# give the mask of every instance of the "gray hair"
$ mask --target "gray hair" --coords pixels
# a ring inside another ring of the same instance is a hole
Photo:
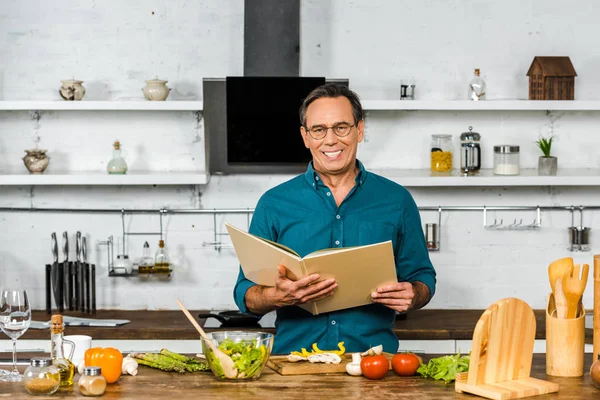
[[[364,119],[364,112],[358,95],[346,86],[338,83],[327,83],[316,88],[308,94],[308,95],[304,100],[299,110],[299,114],[301,126],[305,126],[306,122],[306,113],[309,105],[316,100],[322,98],[328,98],[345,97],[350,101],[353,112],[354,122],[355,124]]]

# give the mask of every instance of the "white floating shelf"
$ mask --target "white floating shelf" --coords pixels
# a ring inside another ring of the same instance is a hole
[[[199,111],[203,110],[203,101],[102,101],[86,101],[0,101],[0,110],[7,111],[30,110],[39,110],[76,111],[80,110],[93,111],[98,111],[102,110],[111,111]]]
[[[0,186],[31,185],[84,185],[88,186],[101,185],[122,185],[126,186],[133,185],[203,185],[208,183],[210,175],[203,173],[175,172],[153,173],[134,173],[122,175],[110,175],[106,173],[90,172],[76,172],[78,173],[52,174],[14,174],[4,175],[0,174]]]
[[[385,110],[418,111],[538,111],[600,111],[600,100],[556,101],[509,100],[489,100],[479,101],[457,100],[434,100],[430,101],[426,100],[362,100],[363,108],[367,111]]]
[[[492,170],[487,169],[481,170],[479,176],[461,176],[457,170],[449,173],[433,173],[428,169],[421,170],[385,169],[373,169],[372,172],[381,175],[406,187],[503,187],[526,186],[600,186],[600,169],[559,169],[557,176],[538,176],[538,169],[521,169],[520,175],[512,176],[506,176],[494,175]]]

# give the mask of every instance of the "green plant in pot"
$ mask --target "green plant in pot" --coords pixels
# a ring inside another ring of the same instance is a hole
[[[538,175],[547,176],[556,175],[557,171],[557,157],[551,155],[551,149],[553,141],[553,137],[551,136],[547,138],[543,137],[536,141],[536,145],[539,147],[543,154],[543,156],[540,156],[538,160]]]

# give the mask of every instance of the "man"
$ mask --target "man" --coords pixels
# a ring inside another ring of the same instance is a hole
[[[382,344],[385,351],[395,353],[398,349],[398,340],[393,331],[396,312],[420,308],[429,302],[435,291],[436,275],[428,254],[417,207],[410,193],[403,187],[387,179],[367,171],[356,157],[358,144],[362,141],[364,134],[363,110],[357,95],[345,86],[333,83],[318,87],[307,96],[300,109],[301,133],[305,145],[311,152],[313,159],[305,173],[266,192],[257,204],[249,230],[252,234],[280,243],[293,249],[301,256],[320,249],[364,245],[392,240],[395,259],[398,283],[380,287],[371,295],[373,304],[322,314],[315,316],[295,305],[326,298],[334,294],[337,286],[335,279],[319,280],[317,273],[293,282],[287,278],[285,266],[278,266],[279,274],[273,287],[257,285],[246,279],[241,268],[234,290],[234,299],[240,310],[260,315],[277,309],[276,334],[273,353],[284,354],[317,343],[320,349],[337,349],[339,342],[343,341],[348,352],[366,351],[371,346]]]

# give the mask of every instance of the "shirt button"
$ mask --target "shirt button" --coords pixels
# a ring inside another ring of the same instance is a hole
[[[319,179],[318,175],[315,179],[318,181]]]
[[[342,217],[340,215],[336,215],[336,219],[340,220],[339,219]]]
[[[315,183],[313,181],[312,185],[315,186]]]
[[[336,245],[339,245],[340,243],[339,239],[338,241],[337,239],[335,242]]]
[[[332,325],[335,325],[336,323],[335,319],[334,321],[333,319],[331,322]]]
[[[327,192],[327,196],[331,196],[331,192]]]

